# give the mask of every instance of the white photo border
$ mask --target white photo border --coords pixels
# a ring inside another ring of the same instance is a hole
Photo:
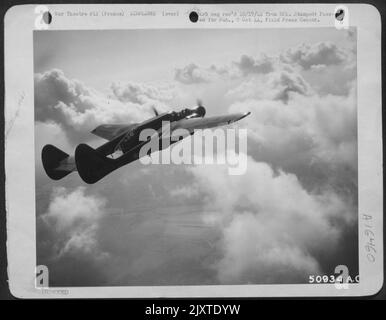
[[[249,285],[187,286],[138,286],[116,287],[80,287],[40,289],[35,287],[36,246],[34,116],[33,51],[33,32],[36,28],[37,5],[23,5],[11,7],[4,18],[5,36],[5,171],[6,188],[8,274],[11,293],[19,298],[133,297],[264,297],[293,296],[362,296],[375,294],[383,287],[383,202],[381,69],[381,19],[378,10],[370,4],[345,4],[349,13],[349,26],[357,27],[358,147],[358,211],[359,265],[360,283],[348,285],[348,289],[337,289],[334,284]],[[192,10],[201,11],[252,10],[269,11],[321,10],[334,12],[337,4],[247,4],[243,5],[223,4],[219,5],[163,4],[142,5],[116,4],[83,5],[46,5],[51,10],[76,10],[89,11],[101,9],[112,10],[122,9],[144,11],[179,10],[180,16],[168,17],[138,16],[128,19],[124,17],[55,17],[48,30],[72,30],[186,28],[282,28],[329,27],[334,26],[334,17],[324,17],[317,23],[252,24],[219,22],[210,24],[189,22],[188,15]],[[376,252],[370,251],[368,245],[370,235],[374,240]]]

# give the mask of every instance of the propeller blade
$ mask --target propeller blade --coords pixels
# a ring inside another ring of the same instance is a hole
[[[152,109],[156,116],[160,115],[159,114],[156,108],[153,106]]]
[[[206,111],[205,107],[204,107],[201,99],[197,99],[197,106],[196,110],[199,117],[204,117],[206,113]]]

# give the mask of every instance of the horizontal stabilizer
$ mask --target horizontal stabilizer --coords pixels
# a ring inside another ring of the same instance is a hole
[[[111,172],[118,168],[118,167],[114,160],[106,157],[105,156],[89,146],[85,144],[81,144],[76,147],[75,153],[75,159],[77,170],[79,174],[83,181],[89,184],[92,184],[98,181]]]
[[[42,159],[43,166],[46,173],[51,179],[55,180],[59,180],[66,176],[70,173],[75,170],[75,166],[67,161],[69,160],[69,155],[61,150],[52,145],[48,144],[43,147],[41,155]]]

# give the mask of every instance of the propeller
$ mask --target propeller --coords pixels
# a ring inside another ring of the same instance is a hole
[[[201,117],[204,117],[206,113],[206,111],[205,107],[204,107],[201,99],[197,99],[197,106],[198,106],[196,110],[197,110],[197,114]]]
[[[160,115],[159,114],[159,113],[155,107],[153,106],[152,105],[152,109],[156,116]]]

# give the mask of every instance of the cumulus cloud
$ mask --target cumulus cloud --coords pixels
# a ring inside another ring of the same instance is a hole
[[[207,202],[208,222],[217,221],[222,233],[220,251],[224,254],[214,265],[218,273],[218,280],[222,283],[276,283],[304,282],[306,274],[318,274],[332,267],[324,258],[323,250],[337,244],[356,221],[357,207],[357,144],[356,89],[355,84],[356,72],[354,55],[332,43],[325,42],[312,45],[305,45],[288,50],[277,59],[267,58],[264,65],[261,61],[244,55],[237,65],[240,72],[225,96],[230,104],[229,112],[253,112],[238,125],[248,128],[248,152],[250,156],[247,175],[233,178],[219,167],[196,167],[192,171],[200,186],[199,190],[207,194],[200,197]],[[332,257],[336,254],[331,250],[328,255]]]
[[[357,72],[356,67],[356,61],[347,61],[347,63],[336,66],[316,65],[312,66],[309,70],[303,70],[303,76],[314,90],[316,92],[320,95],[329,95],[327,94],[346,96],[349,94],[351,89],[356,83]]]
[[[242,55],[239,61],[236,61],[231,64],[223,66],[218,66],[214,64],[207,68],[199,66],[193,63],[189,64],[182,68],[177,68],[175,72],[175,81],[185,84],[194,84],[207,83],[223,79],[232,79],[241,78],[250,74],[266,74],[272,72],[274,69],[274,59],[264,55],[259,58],[255,58],[247,55]]]
[[[355,214],[348,205],[333,193],[327,192],[316,194],[310,193],[304,189],[295,175],[286,173],[282,171],[274,172],[270,166],[265,163],[257,162],[249,157],[248,164],[248,174],[240,176],[231,176],[227,175],[224,167],[218,166],[211,167],[205,166],[198,166],[190,169],[204,192],[210,194],[211,201],[207,203],[208,210],[218,212],[217,221],[222,227],[223,237],[221,245],[222,258],[214,264],[218,271],[218,278],[221,283],[231,284],[238,283],[289,283],[306,281],[307,274],[318,274],[322,271],[318,259],[319,252],[334,246],[339,239],[341,225],[336,220],[346,223],[353,223]]]
[[[293,283],[306,281],[306,274],[320,274],[321,272],[318,262],[314,257],[301,248],[291,243],[287,243],[282,239],[277,239],[277,234],[271,235],[272,230],[265,225],[257,216],[251,213],[244,213],[234,217],[230,224],[224,231],[224,249],[225,253],[224,257],[218,264],[218,275],[219,279],[222,284],[257,283]]]
[[[321,97],[317,95],[305,96],[298,94],[294,94],[291,100],[287,103],[269,100],[247,100],[236,103],[230,107],[231,111],[252,111],[251,116],[244,121],[249,131],[249,136],[259,147],[258,158],[269,163],[280,164],[285,170],[289,170],[295,166],[306,168],[315,163],[325,163],[337,168],[341,165],[346,166],[356,172],[357,164],[356,107],[356,94],[354,88],[350,95],[346,97],[332,95]]]
[[[62,187],[58,187],[53,190],[50,203],[47,212],[41,216],[42,221],[47,225],[56,230],[58,236],[56,250],[56,256],[59,258],[68,253],[74,252],[92,253],[96,255],[100,254],[97,247],[96,234],[99,220],[104,212],[105,200],[92,195],[85,195],[85,187],[79,187],[72,191],[68,191]]]
[[[253,113],[240,124],[248,128],[249,144],[249,154],[258,161],[263,161],[289,172],[296,174],[307,188],[322,188],[327,185],[348,194],[354,199],[356,194],[357,158],[356,74],[355,59],[351,56],[349,60],[332,59],[330,51],[337,52],[335,56],[348,56],[347,52],[327,42],[303,47],[303,52],[290,61],[277,60],[274,65],[274,70],[266,74],[257,74],[246,77],[226,93],[226,97],[231,101],[230,112],[251,112]],[[308,62],[309,69],[305,70],[297,67],[301,59]],[[293,52],[302,51],[296,47]],[[332,66],[332,62],[340,64]]]
[[[63,128],[70,139],[77,142],[81,139],[85,139],[90,138],[89,132],[97,126],[106,123],[131,123],[145,120],[153,114],[152,108],[166,109],[164,101],[170,99],[172,95],[170,88],[160,89],[143,84],[112,84],[112,95],[107,96],[85,85],[77,80],[67,78],[61,70],[54,69],[41,74],[35,74],[35,106],[36,120],[43,122],[54,122],[58,124]]]
[[[209,82],[213,79],[213,74],[210,70],[202,68],[193,63],[190,64],[182,68],[177,68],[175,72],[175,80],[184,84],[193,84]]]
[[[288,101],[292,93],[298,93],[302,95],[307,95],[311,93],[312,89],[302,76],[289,66],[284,66],[283,68],[273,71],[266,75],[262,76],[252,77],[244,81],[233,89],[227,92],[227,96],[234,100],[247,99],[255,98],[256,99],[280,100],[284,102]]]
[[[343,62],[348,59],[348,54],[343,50],[339,48],[336,44],[329,42],[321,42],[311,45],[303,44],[297,47],[289,49],[285,53],[281,55],[281,59],[287,63],[291,63],[298,64],[304,69],[308,69],[314,66],[320,66],[337,65]]]
[[[100,227],[100,222],[106,214],[106,200],[95,194],[91,194],[85,187],[66,188],[62,187],[50,187],[40,184],[39,191],[51,192],[50,198],[46,199],[47,194],[38,194],[37,210],[41,210],[37,218],[37,264],[42,264],[48,266],[50,286],[92,286],[103,285],[107,279],[104,267],[109,260],[109,254],[100,245],[98,234]]]
[[[245,56],[225,67],[211,66],[207,68],[192,64],[177,70],[174,83],[189,102],[199,95],[209,107],[208,114],[251,111],[251,115],[236,124],[248,128],[248,172],[242,176],[229,176],[227,168],[219,166],[199,166],[189,169],[172,166],[141,167],[137,162],[113,172],[100,184],[85,188],[55,188],[46,208],[39,202],[40,212],[45,212],[38,228],[47,227],[40,234],[40,252],[49,252],[44,262],[55,256],[62,266],[81,265],[88,270],[81,274],[85,276],[92,270],[110,284],[151,284],[167,281],[161,284],[186,283],[276,283],[305,282],[308,274],[319,274],[326,270],[326,255],[336,266],[337,257],[333,248],[344,246],[346,242],[341,239],[346,229],[354,224],[356,212],[357,155],[356,122],[355,59],[343,60],[347,53],[336,45],[324,44],[306,45],[276,57],[259,57]],[[173,86],[159,86],[129,82],[111,84],[109,97],[76,80],[69,79],[58,69],[35,75],[35,102],[38,140],[45,140],[51,131],[58,139],[64,131],[71,141],[63,140],[60,145],[81,140],[83,134],[102,123],[142,121],[152,115],[151,107],[162,110],[172,103],[181,92],[176,93]],[[110,260],[106,270],[113,270],[114,276],[106,274],[103,263],[86,263],[82,257],[89,262],[107,254]],[[71,175],[62,182],[76,186],[80,182]],[[85,280],[72,278],[67,281],[85,284]],[[52,188],[52,184],[40,187],[42,193]],[[119,212],[113,217],[103,213],[109,210]],[[63,280],[69,273],[62,269]],[[172,247],[173,257],[168,256]],[[356,246],[351,242],[346,247]]]
[[[175,80],[185,84],[218,83],[224,80],[234,81],[228,94],[231,98],[235,93],[242,98],[250,97],[288,100],[291,92],[297,92],[305,95],[313,91],[323,94],[347,95],[356,76],[356,52],[348,48],[344,48],[327,41],[310,44],[303,44],[289,49],[276,55],[269,56],[262,54],[257,57],[243,54],[240,59],[221,67],[214,65],[208,68],[201,67],[193,63],[176,70]]]
[[[236,66],[239,68],[243,75],[247,75],[253,73],[260,73],[265,74],[271,72],[274,68],[272,58],[269,57],[264,55],[259,59],[254,59],[253,57],[246,55],[242,55],[239,62],[235,62]]]
[[[119,101],[124,102],[129,102],[139,104],[146,104],[150,102],[157,103],[173,100],[176,96],[176,91],[172,85],[160,87],[160,88],[150,85],[146,85],[142,83],[136,83],[130,82],[122,83],[118,83],[112,82],[111,89],[114,95]]]

